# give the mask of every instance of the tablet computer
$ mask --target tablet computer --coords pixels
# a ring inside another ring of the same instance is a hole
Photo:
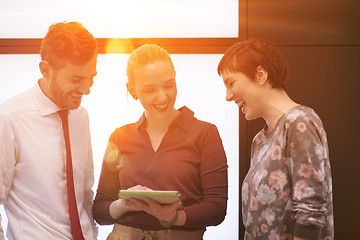
[[[146,197],[147,197],[161,204],[171,204],[178,201],[181,201],[179,192],[177,191],[166,191],[136,190],[120,190],[119,195],[120,198],[125,200],[130,198],[134,198],[142,200]]]

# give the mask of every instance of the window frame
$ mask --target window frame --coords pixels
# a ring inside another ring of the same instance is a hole
[[[247,39],[248,35],[247,24],[247,0],[238,0],[239,11],[238,14],[238,36],[234,38],[201,38],[203,37],[195,38],[96,38],[98,42],[99,52],[101,54],[129,54],[133,50],[146,43],[153,43],[163,47],[171,54],[223,54],[231,46],[238,41]],[[42,38],[0,38],[0,54],[38,54],[40,51],[40,47]]]

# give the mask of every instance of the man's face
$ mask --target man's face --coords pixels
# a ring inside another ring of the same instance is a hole
[[[45,93],[51,100],[61,108],[75,109],[79,107],[81,103],[82,97],[84,94],[86,95],[90,93],[90,88],[93,84],[93,78],[97,73],[96,69],[97,57],[96,53],[89,61],[83,64],[77,64],[75,65],[68,62],[58,69],[53,69],[51,76],[47,80],[47,90]]]

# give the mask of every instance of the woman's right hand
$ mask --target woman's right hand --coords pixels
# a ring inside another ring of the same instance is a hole
[[[126,212],[131,211],[132,210],[128,207],[126,205],[124,201],[125,200],[119,199],[114,201],[113,201],[110,206],[109,209],[110,214],[113,219],[117,219],[123,216]]]
[[[113,201],[110,206],[109,209],[110,214],[113,219],[117,219],[123,216],[126,212],[133,211],[135,211],[125,203],[129,200],[126,200],[118,199],[118,200]],[[148,190],[152,191],[153,190],[145,186],[140,185],[136,185],[127,189],[128,190]]]

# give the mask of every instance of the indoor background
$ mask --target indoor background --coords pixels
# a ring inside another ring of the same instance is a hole
[[[298,102],[313,108],[322,118],[328,137],[332,169],[336,239],[357,239],[358,216],[360,212],[359,202],[360,138],[359,78],[360,60],[360,2],[356,0],[241,0],[237,1],[223,0],[212,0],[172,1],[168,0],[96,1],[79,0],[75,1],[29,1],[21,0],[11,1],[0,0],[0,102],[35,84],[40,75],[38,68],[40,42],[51,23],[66,20],[81,21],[98,39],[101,52],[98,65],[98,73],[91,94],[84,99],[84,104],[89,110],[94,151],[94,162],[97,167],[95,177],[99,176],[100,166],[107,139],[113,129],[130,121],[136,121],[142,108],[127,96],[125,88],[126,77],[125,72],[126,60],[130,51],[144,43],[156,43],[170,52],[177,72],[177,82],[179,86],[178,106],[186,105],[193,109],[198,118],[215,123],[219,129],[229,161],[229,207],[227,216],[223,224],[208,229],[205,239],[243,239],[239,188],[248,168],[251,141],[254,135],[265,123],[261,120],[246,122],[234,104],[225,102],[225,90],[216,71],[217,64],[225,50],[237,41],[255,37],[267,39],[277,45],[287,58],[290,66],[290,78],[287,87],[290,96]],[[100,226],[101,234],[106,235],[110,228]]]

